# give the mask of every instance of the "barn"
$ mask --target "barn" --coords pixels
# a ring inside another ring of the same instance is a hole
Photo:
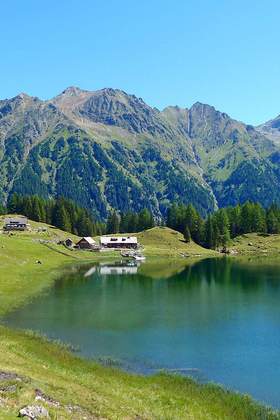
[[[93,238],[89,237],[83,237],[83,238],[79,240],[76,244],[76,248],[83,249],[95,249],[97,247],[97,243],[96,242]]]

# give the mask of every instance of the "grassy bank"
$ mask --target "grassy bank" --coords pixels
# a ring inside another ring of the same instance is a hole
[[[239,236],[232,240],[229,245],[229,249],[234,252],[238,255],[258,256],[267,257],[265,256],[274,257],[280,257],[280,235],[278,234],[271,235],[254,233],[250,233]]]
[[[36,404],[45,405],[52,418],[63,419],[91,419],[95,418],[122,419],[242,419],[280,419],[279,414],[261,406],[248,397],[226,391],[218,386],[210,385],[200,385],[191,380],[174,376],[160,375],[149,377],[131,375],[109,367],[105,367],[77,357],[61,345],[49,342],[45,339],[32,333],[12,331],[0,325],[0,419],[15,419],[21,406]],[[0,314],[2,315],[48,288],[59,274],[71,264],[117,257],[117,253],[101,254],[71,251],[52,242],[56,238],[62,239],[69,235],[48,226],[46,232],[19,233],[12,236],[0,235]],[[144,234],[139,234],[139,239],[144,244],[146,254],[152,256],[181,256],[181,262],[186,263],[192,259],[182,257],[199,255],[202,251],[194,244],[185,244],[180,236],[167,229],[153,229]],[[163,267],[163,272],[169,269],[177,269],[170,258],[170,263]],[[205,249],[204,257],[210,255]],[[153,258],[146,263],[153,264]],[[48,244],[39,242],[49,240]]]
[[[277,414],[260,406],[247,397],[227,392],[221,388],[213,385],[197,385],[194,381],[173,376],[159,375],[152,377],[145,377],[127,374],[111,368],[106,368],[74,356],[60,346],[48,342],[31,334],[10,331],[0,327],[1,340],[0,345],[0,370],[16,372],[22,380],[10,380],[8,384],[16,386],[11,391],[0,392],[0,401],[5,401],[5,407],[0,408],[0,419],[15,418],[19,408],[24,405],[34,403],[38,390],[48,402],[36,401],[48,409],[53,418],[64,419],[98,418],[121,419],[222,419],[278,419]]]

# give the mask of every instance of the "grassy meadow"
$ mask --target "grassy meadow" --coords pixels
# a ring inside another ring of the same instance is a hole
[[[230,249],[235,252],[239,255],[246,255],[257,256],[255,255],[266,257],[280,257],[280,234],[270,234],[272,235],[257,233],[249,233],[237,237],[232,240],[229,246]]]
[[[204,248],[192,241],[188,243],[186,243],[182,234],[167,227],[156,227],[136,234],[141,245],[143,245],[145,255],[149,257],[181,257],[204,257],[219,256],[219,252]]]

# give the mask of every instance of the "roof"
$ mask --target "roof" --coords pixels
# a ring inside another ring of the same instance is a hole
[[[92,245],[96,244],[96,241],[91,237],[85,237],[81,238],[78,242],[79,243],[83,240],[84,240],[90,244]]]
[[[126,237],[117,236],[119,237],[100,236],[100,243],[105,245],[111,243],[122,243],[137,244],[137,237],[130,236]]]
[[[9,218],[5,218],[4,221],[5,224],[17,223],[22,224],[26,224],[28,223],[28,219],[25,217],[7,217]]]

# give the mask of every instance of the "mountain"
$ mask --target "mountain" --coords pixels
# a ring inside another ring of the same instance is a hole
[[[115,208],[121,211],[138,211],[144,207],[150,208],[156,216],[162,216],[171,202],[191,202],[204,215],[218,207],[243,202],[249,199],[268,205],[273,201],[280,201],[280,174],[279,169],[280,153],[279,146],[259,130],[232,119],[227,115],[208,105],[196,103],[189,110],[171,106],[160,111],[147,105],[142,99],[117,89],[104,89],[92,92],[70,86],[55,98],[45,101],[23,94],[0,102],[0,197],[4,202],[14,191],[23,194],[37,194],[47,197],[63,195],[90,209],[97,217],[104,218],[110,209]]]
[[[280,115],[273,119],[272,119],[265,123],[257,127],[257,130],[267,137],[269,138],[277,144],[280,144]]]

